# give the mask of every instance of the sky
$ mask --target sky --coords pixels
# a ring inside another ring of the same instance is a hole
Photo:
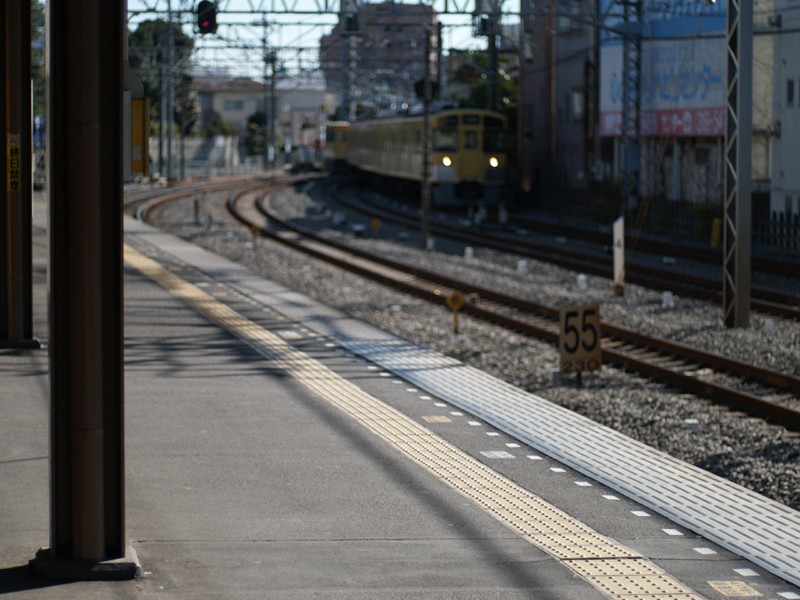
[[[128,0],[129,28],[134,30],[139,22],[150,19],[166,19],[170,8],[176,20],[180,19],[184,33],[195,38],[197,68],[227,71],[230,75],[260,78],[264,76],[264,46],[265,32],[268,47],[278,52],[278,60],[291,72],[307,71],[317,66],[319,41],[320,37],[330,32],[338,21],[339,0],[218,0],[218,32],[213,35],[201,35],[196,32],[194,10],[196,2],[189,0]],[[440,20],[444,25],[444,49],[486,49],[486,38],[472,36],[472,12],[475,0],[429,0],[424,3],[433,6],[440,14]],[[454,14],[441,14],[447,11]]]

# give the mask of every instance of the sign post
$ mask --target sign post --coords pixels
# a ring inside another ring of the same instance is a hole
[[[613,223],[613,256],[614,278],[614,294],[618,296],[622,295],[624,290],[625,276],[625,249],[624,226],[624,217],[620,217]]]
[[[465,301],[464,295],[457,291],[453,291],[446,300],[447,305],[450,307],[453,313],[454,325],[454,333],[458,335],[459,329],[459,322],[458,318],[459,312],[464,305]]]
[[[577,384],[581,385],[581,372],[596,370],[602,366],[602,357],[599,304],[588,305],[567,307],[560,309],[559,333],[560,373],[577,373]]]

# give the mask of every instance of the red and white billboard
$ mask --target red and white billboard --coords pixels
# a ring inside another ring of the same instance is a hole
[[[645,136],[696,137],[725,135],[725,94],[726,77],[725,62],[727,51],[724,30],[720,31],[721,15],[670,13],[662,10],[646,12],[641,45],[641,73],[640,90],[641,116],[641,134]],[[622,119],[622,82],[623,44],[619,37],[605,35],[601,49],[600,132],[601,136],[620,136]]]

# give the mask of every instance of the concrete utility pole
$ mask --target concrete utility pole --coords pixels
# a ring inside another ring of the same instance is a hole
[[[168,12],[167,25],[167,87],[167,117],[166,121],[167,133],[167,146],[166,169],[167,182],[174,180],[173,163],[173,135],[174,113],[175,100],[174,79],[172,67],[174,63],[174,41],[173,18],[172,5],[171,0],[168,0],[167,7]]]
[[[132,556],[126,557],[124,490],[124,427],[122,287],[123,114],[124,40],[126,9],[124,0],[82,0],[79,11],[70,0],[48,1],[47,128],[50,241],[49,284],[51,302],[50,329],[51,437],[51,525],[50,548],[39,551],[35,566],[42,576],[64,580],[134,578],[138,568]]]
[[[274,165],[276,157],[276,131],[278,115],[277,106],[277,54],[275,50],[269,51],[269,61],[271,66],[270,93],[271,106],[269,114],[270,131],[268,143],[270,156],[270,163]]]
[[[421,238],[421,246],[423,250],[428,249],[430,244],[430,232],[431,226],[430,222],[431,202],[431,152],[432,143],[430,110],[431,98],[430,63],[430,56],[431,46],[430,41],[431,33],[428,27],[425,28],[424,59],[423,95],[424,116],[423,121],[423,156],[421,192],[421,224],[420,228]]]
[[[4,89],[0,96],[0,122],[2,126],[0,181],[0,347],[39,348],[39,343],[33,338],[32,323],[32,174],[31,163],[32,149],[30,76],[31,78],[30,0],[6,0],[0,6],[0,15],[3,19],[3,38],[0,42],[0,78]]]
[[[752,44],[753,10],[751,0],[728,0],[727,11],[727,94],[725,157],[725,178],[723,256],[723,319],[726,327],[747,327],[749,323],[752,227],[751,194],[752,160],[751,151],[752,129],[752,85],[753,51]]]
[[[497,94],[498,72],[498,57],[497,40],[500,16],[500,0],[491,4],[491,13],[488,20],[488,53],[489,57],[487,103],[487,109],[491,111],[496,110],[497,105],[496,98]]]
[[[263,135],[263,169],[267,170],[269,166],[269,128],[268,113],[270,106],[269,100],[270,94],[269,62],[268,41],[268,25],[265,17],[263,24],[263,37],[262,41],[263,49],[264,71],[264,112]]]

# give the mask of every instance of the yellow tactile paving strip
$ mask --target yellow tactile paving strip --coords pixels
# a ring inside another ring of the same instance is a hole
[[[414,421],[355,386],[312,358],[293,348],[279,336],[264,329],[215,299],[204,291],[170,272],[159,264],[126,245],[124,249],[125,261],[211,320],[255,346],[273,362],[325,399],[358,420],[362,425],[426,468],[448,485],[470,498],[499,521],[541,550],[560,560],[608,597],[621,600],[648,599],[698,599],[702,598],[648,560],[604,536],[492,470]]]

